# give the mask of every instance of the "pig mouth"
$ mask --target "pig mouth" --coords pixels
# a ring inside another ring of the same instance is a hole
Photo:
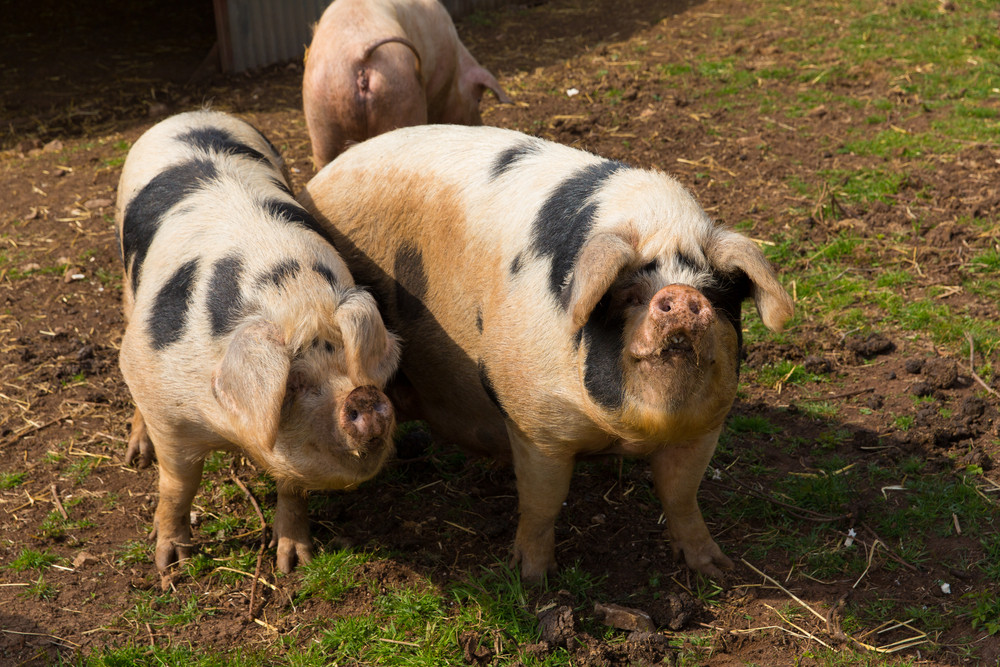
[[[637,361],[652,363],[688,362],[698,365],[700,361],[700,356],[691,337],[683,333],[674,333],[664,337],[660,344],[648,351],[644,350],[634,355]]]

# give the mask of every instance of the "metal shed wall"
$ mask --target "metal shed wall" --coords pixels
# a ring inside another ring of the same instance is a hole
[[[214,0],[215,18],[222,69],[226,72],[239,72],[272,64],[301,58],[312,37],[312,28],[331,0]],[[481,9],[493,9],[509,4],[514,0],[440,0],[452,16],[457,18]]]

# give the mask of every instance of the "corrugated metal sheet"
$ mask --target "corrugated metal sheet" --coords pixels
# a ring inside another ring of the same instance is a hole
[[[214,0],[215,14],[222,70],[228,72],[239,72],[281,62],[300,59],[312,38],[312,28],[331,0]],[[479,9],[492,9],[509,4],[514,0],[441,0],[453,17],[460,17]]]

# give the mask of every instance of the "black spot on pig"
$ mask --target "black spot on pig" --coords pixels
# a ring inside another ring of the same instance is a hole
[[[180,339],[185,328],[198,262],[196,258],[182,265],[164,284],[157,293],[148,324],[152,347],[157,350],[161,350]]]
[[[395,256],[393,273],[396,279],[395,292],[397,313],[401,318],[416,319],[423,317],[426,313],[426,306],[422,303],[427,291],[428,281],[422,257],[420,250],[409,244],[404,243],[398,249]]]
[[[603,298],[577,336],[578,345],[581,340],[586,344],[586,354],[584,374],[584,384],[591,397],[604,408],[613,410],[621,407],[623,401],[624,383],[622,359],[624,342],[625,320],[621,313],[611,312]]]
[[[338,284],[334,273],[330,268],[318,262],[313,265],[313,271],[317,273],[324,278],[331,287],[332,288],[336,289]]]
[[[192,129],[177,136],[177,140],[181,141],[201,150],[214,152],[222,154],[247,156],[260,161],[266,161],[266,157],[262,153],[250,146],[240,141],[227,131],[217,127],[206,126]]]
[[[532,224],[532,245],[536,256],[551,256],[552,262],[549,277],[549,288],[555,296],[559,295],[567,277],[573,269],[580,251],[593,225],[597,209],[596,203],[588,201],[602,186],[609,177],[627,167],[619,162],[605,160],[581,169],[574,175],[562,182],[552,193],[539,210]]]
[[[290,188],[286,182],[281,178],[275,176],[270,179],[273,185],[282,191],[290,196],[294,196]]]
[[[216,337],[230,333],[238,323],[242,315],[243,304],[240,286],[240,280],[243,269],[242,259],[235,255],[229,255],[218,260],[213,264],[211,276],[209,282],[207,304],[212,334]]]
[[[742,358],[743,343],[741,318],[743,301],[750,297],[752,284],[749,278],[742,271],[731,274],[715,274],[711,285],[701,291],[712,305],[719,317],[734,327],[737,338],[737,349],[738,359]],[[737,374],[740,366],[737,365]]]
[[[526,141],[503,151],[498,155],[490,169],[489,179],[492,181],[497,179],[507,172],[520,160],[529,155],[537,153],[541,150],[542,145],[534,141]]]
[[[294,259],[287,259],[278,263],[267,272],[259,277],[257,280],[258,287],[264,287],[272,285],[276,288],[281,288],[286,281],[294,277],[300,271],[300,265],[298,261]]]
[[[477,308],[475,322],[477,330],[481,335],[483,332],[483,323],[482,312],[481,308]]]
[[[332,237],[324,227],[309,213],[295,202],[275,199],[269,199],[262,204],[271,217],[306,228],[316,233],[333,246],[334,242]]]
[[[507,413],[500,401],[484,361],[481,358],[478,362],[478,370],[479,378],[484,390],[491,401],[500,411],[504,418],[508,417]]]
[[[702,268],[695,260],[680,252],[676,254],[677,261],[680,266],[693,271],[698,271]]]
[[[522,265],[522,253],[518,253],[512,261],[511,263],[510,270],[511,275],[513,276],[520,272]]]
[[[211,161],[198,159],[182,163],[169,168],[158,174],[138,192],[126,207],[122,228],[122,245],[125,269],[131,278],[133,291],[137,290],[143,263],[149,248],[166,214],[183,199],[204,187],[206,181],[217,179],[217,169]]]

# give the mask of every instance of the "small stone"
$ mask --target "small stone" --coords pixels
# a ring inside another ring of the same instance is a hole
[[[64,146],[62,142],[58,139],[54,139],[43,146],[42,150],[45,152],[58,152],[62,150]]]
[[[76,569],[98,562],[98,558],[92,554],[86,551],[82,551],[77,554],[72,563],[73,568]]]
[[[111,205],[112,201],[106,198],[96,198],[85,201],[83,205],[86,209],[90,210],[104,208]]]
[[[614,604],[605,605],[597,601],[594,608],[595,615],[599,621],[609,626],[624,630],[634,631],[651,632],[655,631],[655,626],[649,614],[641,610],[629,608]]]

